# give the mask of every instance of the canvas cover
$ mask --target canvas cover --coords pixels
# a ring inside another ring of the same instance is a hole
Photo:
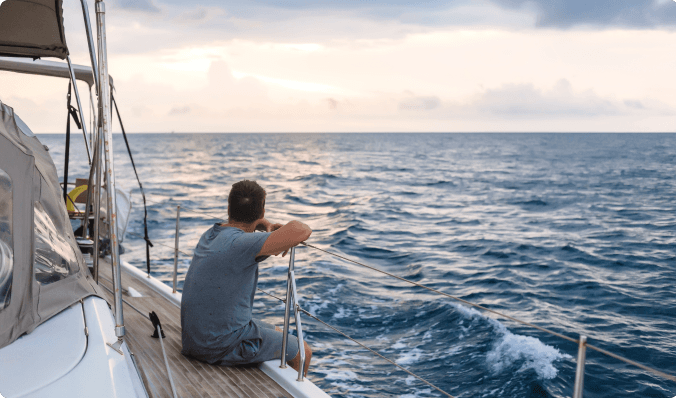
[[[0,190],[11,191],[11,195],[0,195],[0,209],[11,209],[11,211],[0,212],[0,238],[11,251],[10,255],[0,258],[0,267],[10,271],[4,282],[10,281],[9,298],[6,305],[0,305],[0,348],[11,343],[23,334],[29,333],[40,324],[82,298],[92,295],[102,296],[88,271],[76,242],[67,213],[54,164],[47,150],[30,131],[22,131],[28,127],[16,117],[12,108],[0,102],[0,169],[6,176],[4,185],[0,185]]]
[[[37,58],[44,57],[53,57],[65,59],[68,54],[63,24],[62,0],[5,0],[0,2],[0,56],[25,57]]]

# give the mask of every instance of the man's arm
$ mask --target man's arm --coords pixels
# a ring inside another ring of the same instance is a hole
[[[257,256],[278,255],[278,254],[291,248],[306,240],[311,235],[312,231],[309,226],[297,220],[293,220],[285,225],[278,228],[270,234]]]

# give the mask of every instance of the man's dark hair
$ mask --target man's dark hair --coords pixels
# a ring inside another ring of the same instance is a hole
[[[262,217],[265,203],[266,191],[254,181],[247,180],[243,180],[232,185],[228,200],[228,210],[229,218],[236,222],[251,223]]]

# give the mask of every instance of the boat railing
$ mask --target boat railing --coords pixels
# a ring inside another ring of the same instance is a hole
[[[496,315],[523,325],[552,335],[578,345],[578,351],[573,392],[573,398],[582,398],[583,392],[586,352],[588,348],[651,373],[662,378],[675,382],[677,377],[613,353],[592,344],[588,341],[590,336],[580,334],[577,339],[547,328],[542,327],[457,297],[444,292],[385,271],[370,265],[365,264],[305,242],[302,242],[300,247],[305,247],[319,251],[356,265],[372,270],[428,291]],[[291,248],[287,277],[286,298],[282,298],[258,288],[258,290],[263,293],[284,303],[285,307],[284,324],[281,363],[281,368],[286,368],[285,357],[290,317],[290,307],[294,312],[295,322],[301,360],[297,382],[304,382],[303,372],[305,360],[302,326],[300,314],[303,313],[331,329],[440,392],[449,397],[453,396],[353,338],[333,326],[328,324],[302,308],[299,303],[294,272],[294,267],[296,248]],[[177,288],[178,262],[179,252],[192,258],[191,254],[179,249],[179,240],[181,209],[187,212],[198,214],[220,220],[227,221],[224,216],[216,216],[207,211],[191,209],[181,205],[177,205],[177,214],[174,247],[156,241],[156,243],[174,250],[173,287],[173,293]],[[166,206],[166,202],[147,201],[147,203]],[[131,235],[143,239],[142,235],[126,232]]]

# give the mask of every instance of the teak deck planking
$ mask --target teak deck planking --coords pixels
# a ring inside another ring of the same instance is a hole
[[[235,367],[215,366],[181,355],[181,341],[180,308],[137,280],[122,272],[123,299],[131,305],[122,304],[126,331],[125,340],[136,361],[150,398],[172,398],[172,393],[159,339],[151,337],[153,326],[147,316],[152,310],[158,315],[166,337],[163,341],[178,397],[185,398],[192,397],[283,398],[293,397],[255,366],[247,367]],[[100,258],[99,283],[112,290],[110,262]],[[145,297],[131,297],[127,291],[130,286]],[[108,303],[114,306],[113,296],[108,290],[103,289]],[[130,305],[141,311],[144,315],[131,308]]]

